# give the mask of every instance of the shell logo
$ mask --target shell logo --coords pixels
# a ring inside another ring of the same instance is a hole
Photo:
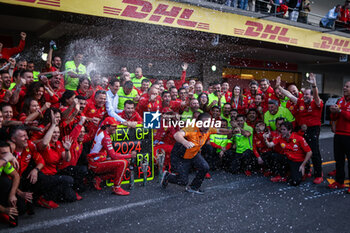
[[[290,108],[288,109],[293,110],[294,108],[294,106],[290,106]]]
[[[91,109],[91,113],[95,113],[97,111],[95,109]]]
[[[300,106],[300,111],[303,111],[305,109],[304,106]]]
[[[296,143],[296,139],[293,139],[293,143]]]
[[[284,143],[279,144],[282,146],[280,147],[284,149],[286,146],[286,144]]]

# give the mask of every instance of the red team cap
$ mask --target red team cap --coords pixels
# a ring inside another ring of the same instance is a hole
[[[101,126],[111,125],[112,126],[116,126],[120,124],[115,120],[116,119],[112,117],[108,117],[102,122]]]

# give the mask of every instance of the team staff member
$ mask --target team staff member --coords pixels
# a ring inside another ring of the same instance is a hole
[[[199,194],[205,194],[200,189],[200,187],[206,174],[209,170],[209,165],[199,152],[211,134],[228,134],[233,131],[226,129],[220,129],[205,127],[197,128],[199,127],[186,127],[174,134],[174,137],[177,142],[174,147],[171,153],[171,162],[172,170],[177,174],[170,173],[166,171],[165,172],[161,182],[162,187],[166,188],[169,182],[175,184],[186,186],[188,183],[188,176],[192,165],[197,170],[195,178],[185,190],[189,192]],[[197,124],[199,121],[203,123],[211,120],[211,115],[207,113],[203,113],[198,116]]]
[[[298,186],[302,180],[305,173],[305,166],[311,157],[312,153],[311,149],[308,145],[304,138],[300,136],[296,133],[291,131],[294,129],[292,123],[288,122],[283,122],[281,125],[281,131],[282,137],[276,138],[271,142],[265,141],[268,147],[273,147],[276,145],[280,145],[283,150],[283,155],[287,156],[288,165],[289,163],[290,177],[289,184],[293,186]]]
[[[65,89],[68,90],[76,91],[78,86],[79,80],[81,78],[86,78],[88,77],[86,73],[86,67],[82,64],[83,56],[82,52],[77,51],[76,53],[75,51],[74,59],[65,63],[65,70],[69,72],[65,75]]]
[[[100,128],[97,133],[94,140],[93,146],[88,156],[89,168],[97,175],[94,179],[96,189],[101,190],[100,184],[102,180],[112,179],[115,186],[113,188],[113,193],[117,195],[129,195],[130,193],[124,190],[120,186],[127,167],[128,163],[127,159],[131,158],[132,156],[136,156],[136,153],[128,154],[124,155],[116,153],[113,147],[110,135],[116,133],[118,123],[115,119],[111,117],[107,117],[102,123]],[[107,160],[107,156],[109,157]]]
[[[345,188],[344,183],[345,173],[344,169],[345,161],[345,155],[350,162],[350,81],[345,83],[343,90],[343,98],[339,99],[336,105],[330,107],[331,115],[332,120],[336,121],[336,124],[334,140],[334,153],[336,164],[336,181],[328,186],[331,188]],[[350,164],[348,161],[348,168],[350,172]],[[349,187],[348,193],[350,193],[350,189]]]

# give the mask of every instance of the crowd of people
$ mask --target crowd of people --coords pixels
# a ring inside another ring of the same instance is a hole
[[[319,140],[323,102],[319,97],[315,75],[311,74],[308,80],[310,87],[300,90],[293,84],[286,89],[281,86],[281,78],[277,78],[275,86],[271,86],[268,78],[250,82],[248,89],[243,94],[243,87],[236,85],[232,87],[227,80],[212,82],[204,92],[203,82],[193,79],[186,80],[187,63],[182,64],[181,78],[177,80],[151,80],[144,76],[140,66],[131,74],[126,66],[122,66],[119,73],[110,77],[105,77],[96,71],[87,72],[83,62],[84,54],[77,49],[72,60],[63,63],[61,57],[53,55],[55,44],[51,43],[46,64],[39,72],[34,62],[22,58],[14,59],[25,47],[26,34],[22,31],[19,47],[5,48],[0,44],[0,82],[2,86],[0,97],[0,217],[16,227],[19,214],[34,214],[35,205],[51,209],[59,207],[59,202],[74,202],[82,199],[81,195],[89,185],[100,191],[102,181],[107,180],[113,183],[112,192],[117,195],[130,195],[120,186],[130,159],[136,156],[135,150],[127,154],[115,153],[111,138],[120,124],[133,129],[143,122],[143,112],[160,112],[166,121],[193,120],[200,122],[215,120],[221,123],[221,128],[188,126],[180,129],[176,124],[164,125],[154,131],[154,159],[156,164],[158,154],[165,153],[164,171],[161,182],[163,189],[170,183],[186,186],[188,192],[202,194],[200,187],[205,178],[210,178],[210,170],[224,170],[232,174],[243,173],[248,176],[260,172],[274,182],[287,182],[294,187],[312,175],[309,160],[313,165],[313,183],[318,184],[323,183],[322,161],[319,145]],[[331,109],[334,122],[335,137],[336,181],[329,188],[344,188],[344,171],[345,155],[349,156],[350,116],[350,81],[344,85],[344,97]],[[196,175],[189,185],[188,176],[194,166]]]
[[[286,18],[292,21],[308,24],[309,22],[308,18],[311,11],[311,0],[227,0],[223,1],[219,0],[208,0],[215,2],[227,5],[227,6],[236,7],[243,10],[247,10],[255,12],[266,13],[282,18]],[[328,28],[330,29],[349,28],[350,16],[349,12],[350,4],[350,0],[345,0],[344,4],[339,4],[330,9],[328,13],[321,19],[319,23],[320,27]]]

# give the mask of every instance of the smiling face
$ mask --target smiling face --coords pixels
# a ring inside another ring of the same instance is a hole
[[[56,126],[53,133],[51,140],[51,144],[52,142],[53,144],[57,142],[60,136],[60,130],[58,126]]]

